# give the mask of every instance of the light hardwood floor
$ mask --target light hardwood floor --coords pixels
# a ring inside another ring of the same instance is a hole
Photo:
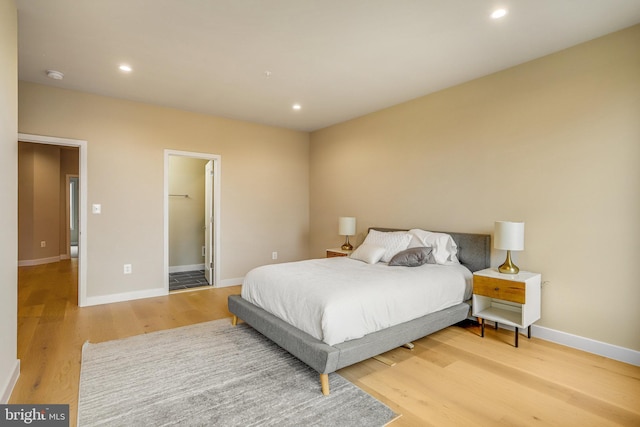
[[[385,403],[402,416],[391,424],[395,426],[480,426],[503,425],[607,426],[612,425],[640,426],[640,368],[539,340],[521,337],[519,349],[512,346],[513,333],[488,328],[484,340],[475,325],[451,327],[415,342],[415,350],[397,349],[383,355],[397,363],[392,368],[372,359],[341,370],[340,374]],[[18,313],[18,356],[21,360],[21,374],[9,403],[70,403],[70,424],[75,426],[82,344],[86,341],[99,342],[228,317],[226,301],[228,295],[240,293],[240,286],[178,293],[163,297],[84,308],[77,308],[76,260],[69,260],[54,264],[19,268]]]

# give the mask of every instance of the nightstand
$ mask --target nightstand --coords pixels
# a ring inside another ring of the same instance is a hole
[[[342,257],[349,256],[353,251],[348,250],[344,250],[340,248],[332,248],[326,250],[326,256],[327,258],[336,257]]]
[[[523,271],[515,275],[498,273],[497,269],[490,268],[473,273],[473,293],[472,314],[477,317],[482,326],[481,336],[484,337],[484,328],[485,320],[496,322],[496,326],[501,323],[515,327],[515,347],[518,347],[519,328],[528,328],[527,335],[531,339],[531,325],[540,318],[541,294],[541,274]]]

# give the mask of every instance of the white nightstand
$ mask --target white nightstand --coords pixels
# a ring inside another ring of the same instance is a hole
[[[327,258],[334,257],[342,257],[349,256],[353,251],[348,250],[344,250],[340,248],[332,248],[326,250],[326,256]]]
[[[498,273],[497,269],[490,268],[473,273],[473,293],[472,314],[477,317],[482,326],[482,337],[484,337],[484,319],[496,322],[496,326],[501,323],[515,327],[515,347],[518,347],[519,328],[528,328],[527,337],[531,338],[531,324],[540,319],[541,293],[541,274],[523,271],[515,275]]]

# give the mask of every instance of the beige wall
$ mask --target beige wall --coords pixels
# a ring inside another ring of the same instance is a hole
[[[279,251],[279,262],[306,258],[308,254],[308,133],[294,131],[226,119],[28,83],[19,82],[19,132],[86,140],[88,157],[88,199],[85,204],[102,204],[102,215],[89,214],[87,222],[87,298],[162,288],[164,283],[163,272],[164,223],[163,202],[164,150],[169,149],[221,155],[221,280],[238,278],[257,265],[271,263],[271,251]],[[134,274],[123,276],[124,263],[132,264]]]
[[[78,148],[62,148],[58,146],[20,142],[18,153],[18,260],[23,262],[36,261],[34,262],[56,261],[60,255],[67,255],[69,251],[66,245],[67,239],[66,174],[78,174]],[[44,247],[40,246],[42,241],[46,242]]]
[[[2,234],[0,241],[0,343],[0,403],[6,403],[14,375],[18,370],[17,349],[17,271],[16,267],[17,249],[17,124],[18,117],[17,87],[17,11],[13,0],[0,0],[0,207],[0,227]]]
[[[640,257],[640,25],[459,86],[310,134],[311,256],[321,256],[325,248],[337,246],[343,239],[337,235],[337,217],[344,215],[357,216],[359,236],[355,240],[361,242],[368,226],[405,227],[419,226],[428,229],[491,233],[495,220],[521,220],[526,222],[525,251],[515,254],[515,262],[524,269],[543,273],[542,326],[640,351],[640,309],[640,282],[634,265]],[[491,259],[494,266],[504,259],[505,253],[498,250]]]
[[[39,144],[19,143],[18,172],[18,221],[19,227],[18,260],[22,261],[41,260],[59,256],[60,238],[60,151],[59,147]],[[41,247],[41,242],[45,242],[46,247]]]
[[[169,196],[169,267],[202,264],[204,260],[201,249],[205,242],[204,236],[205,188],[205,166],[208,160],[178,156],[169,156],[169,194],[179,195],[186,194],[190,197]]]

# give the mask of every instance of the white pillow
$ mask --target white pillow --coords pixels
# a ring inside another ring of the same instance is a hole
[[[363,261],[369,264],[374,264],[380,261],[380,260],[387,250],[383,247],[364,243],[353,251],[350,257],[357,260]]]
[[[454,240],[449,234],[443,233],[432,232],[419,229],[413,229],[408,232],[412,237],[408,248],[424,246],[433,248],[432,255],[436,263],[441,265],[452,264],[458,264],[459,262],[457,258],[457,246]]]
[[[404,231],[392,232],[382,232],[375,230],[370,230],[363,243],[364,244],[369,244],[385,248],[385,252],[380,261],[389,262],[394,255],[401,251],[407,249],[412,237],[411,234]]]

